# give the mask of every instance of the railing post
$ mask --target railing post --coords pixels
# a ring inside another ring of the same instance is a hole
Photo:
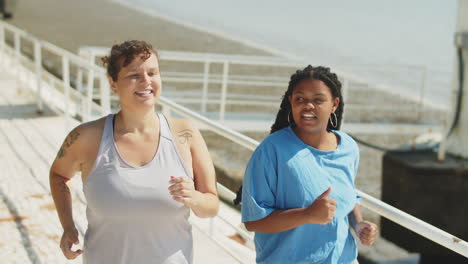
[[[100,77],[100,95],[101,111],[102,115],[106,115],[110,113],[111,111],[111,106],[110,108],[111,103],[110,92],[109,82],[108,82],[106,74],[102,73]]]
[[[40,114],[43,113],[42,89],[42,62],[41,45],[39,41],[40,40],[35,39],[34,42],[34,60],[36,79],[36,92],[37,108],[36,112]]]
[[[5,46],[5,30],[3,24],[0,24],[0,66],[2,67],[6,66],[5,61],[6,61]]]
[[[77,112],[81,114],[82,118],[84,118],[84,110],[86,106],[84,102],[86,101],[82,99],[83,97],[83,71],[81,67],[81,66],[78,65],[77,69],[76,88],[77,91],[80,96],[78,99],[79,100],[77,103]]]
[[[93,97],[94,83],[94,71],[93,67],[89,67],[87,83],[86,97],[85,95],[86,100],[85,119],[84,117],[85,121],[89,121],[91,118],[91,110]],[[94,55],[91,51],[90,54],[89,61],[91,65],[94,65]]]
[[[80,91],[81,93],[83,86],[82,87],[83,82],[83,71],[79,65],[77,68],[77,72],[76,87],[77,91]]]
[[[20,71],[20,51],[21,41],[19,33],[15,31],[14,34],[14,56],[12,69],[13,67],[15,73],[17,77],[17,83],[19,90],[24,84],[24,82],[22,82]]]
[[[424,66],[422,67],[420,91],[419,97],[418,114],[418,119],[421,119],[422,117],[423,110],[424,104],[424,97],[426,82],[427,72],[427,68]]]
[[[88,73],[86,96],[85,95],[86,100],[85,119],[84,121],[89,121],[91,118],[91,110],[93,97],[94,81],[94,71],[90,66]]]
[[[62,60],[62,78],[64,90],[64,95],[65,99],[63,103],[64,103],[64,110],[66,125],[66,126],[67,131],[70,127],[70,103],[71,105],[70,98],[70,73],[69,68],[70,70],[69,63],[69,58],[63,55]]]
[[[18,32],[14,32],[14,40],[15,58],[15,62],[18,63],[19,63],[20,57],[20,53],[21,41],[20,34]]]
[[[201,108],[201,112],[205,113],[206,112],[206,108],[208,93],[209,76],[210,68],[210,61],[205,61],[204,66],[204,73],[203,82],[202,95]]]
[[[225,113],[225,109],[227,93],[228,74],[229,68],[229,62],[227,61],[224,62],[223,70],[223,74],[222,85],[220,103],[220,110],[219,119],[220,121],[224,121]]]

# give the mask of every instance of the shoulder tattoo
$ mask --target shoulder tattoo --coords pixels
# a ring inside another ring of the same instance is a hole
[[[177,133],[178,142],[181,144],[183,144],[188,143],[188,142],[192,136],[193,133],[192,130],[188,129],[185,129]]]
[[[74,130],[70,132],[70,133],[66,138],[63,143],[57,154],[57,158],[59,158],[64,157],[66,153],[66,149],[72,145],[76,140],[79,136],[81,134]]]

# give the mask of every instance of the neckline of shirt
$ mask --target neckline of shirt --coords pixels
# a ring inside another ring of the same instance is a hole
[[[327,151],[317,149],[307,144],[298,137],[292,129],[292,127],[288,125],[287,130],[295,140],[299,142],[299,144],[300,144],[306,147],[315,153],[324,155],[329,154],[334,154],[340,151],[342,147],[343,142],[343,138],[339,132],[335,130],[327,130],[333,133],[339,138],[338,142],[337,147],[335,150],[331,150]]]
[[[160,126],[159,137],[159,141],[157,149],[152,159],[147,163],[141,166],[136,166],[132,165],[125,161],[121,155],[119,151],[115,141],[114,130],[114,126],[115,114],[113,114],[111,120],[110,128],[111,138],[113,146],[114,149],[120,162],[126,167],[122,168],[129,169],[143,169],[149,167],[156,159],[157,158],[161,148],[162,128],[161,116],[158,113],[157,116]]]

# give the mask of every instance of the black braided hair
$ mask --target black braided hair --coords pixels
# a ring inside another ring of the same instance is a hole
[[[314,67],[309,65],[302,70],[298,70],[293,74],[291,75],[288,87],[282,99],[282,101],[274,123],[271,127],[270,135],[271,134],[290,125],[295,126],[295,123],[291,111],[291,106],[289,99],[297,85],[304,80],[321,80],[329,88],[332,94],[333,98],[339,98],[339,104],[335,112],[337,118],[336,127],[332,126],[330,119],[327,125],[327,129],[339,130],[342,122],[344,107],[343,98],[341,92],[342,85],[336,74],[330,71],[330,68],[321,66]],[[236,193],[236,197],[233,201],[235,205],[239,204],[241,202],[242,190],[242,185]]]
[[[332,125],[330,119],[328,122],[327,129],[339,130],[341,125],[344,107],[344,104],[341,92],[341,88],[342,86],[336,74],[331,72],[330,68],[321,66],[314,67],[309,65],[302,70],[298,70],[291,76],[288,88],[285,93],[282,100],[275,122],[271,127],[270,133],[273,133],[290,125],[290,120],[292,126],[296,126],[291,111],[291,105],[289,101],[289,97],[292,96],[293,91],[300,82],[304,80],[319,80],[325,83],[325,84],[331,91],[333,98],[339,98],[339,104],[335,112],[337,120],[336,128]],[[288,122],[288,114],[289,116]]]

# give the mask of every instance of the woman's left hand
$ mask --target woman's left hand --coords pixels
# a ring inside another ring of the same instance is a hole
[[[174,200],[182,203],[188,207],[192,208],[192,206],[196,205],[195,198],[198,193],[195,189],[194,183],[192,179],[188,177],[179,177],[171,176],[169,189],[170,193],[173,197]]]
[[[374,244],[378,233],[378,229],[377,225],[368,221],[362,221],[358,223],[357,223],[355,227],[356,234],[357,234],[360,240],[363,245],[370,246]]]

